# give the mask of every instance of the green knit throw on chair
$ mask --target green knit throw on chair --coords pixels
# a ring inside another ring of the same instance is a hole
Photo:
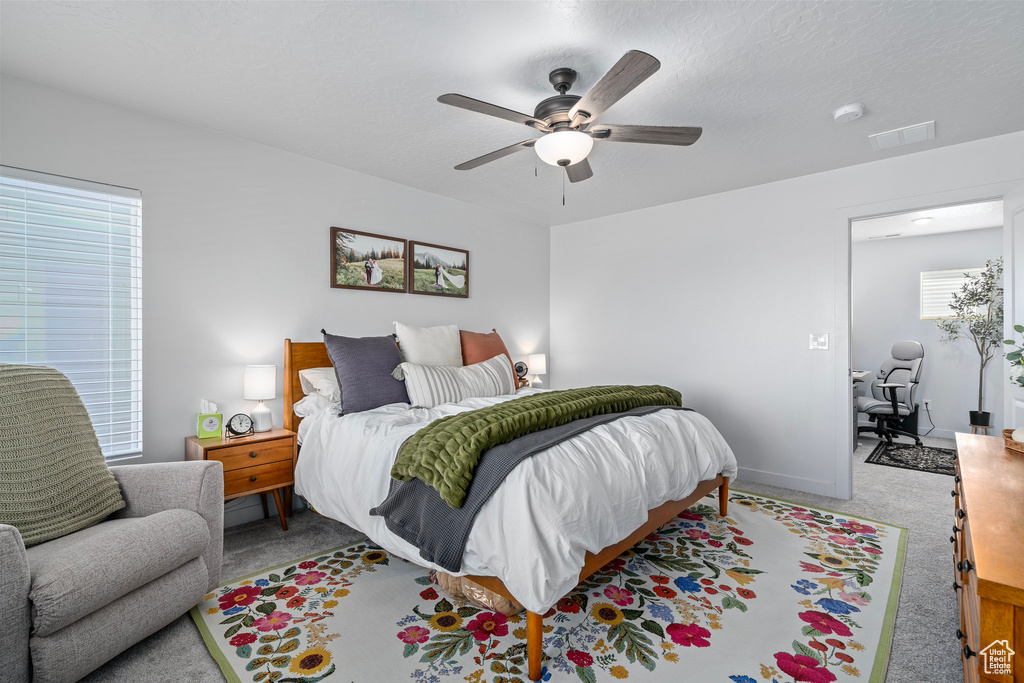
[[[26,546],[38,544],[94,525],[125,506],[119,486],[105,463],[99,443],[85,407],[71,382],[57,370],[42,366],[0,364],[0,523],[11,525],[18,529]]]

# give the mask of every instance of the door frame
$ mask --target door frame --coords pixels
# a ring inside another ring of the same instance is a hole
[[[852,220],[883,216],[954,205],[1001,199],[1009,192],[1020,185],[1022,178],[997,183],[968,187],[839,208],[834,211],[835,279],[834,287],[835,299],[835,416],[835,466],[836,497],[846,499],[853,498],[853,426],[851,417],[853,409],[851,383],[852,361],[852,286]],[[1004,250],[1004,272],[1013,266],[1013,254]],[[1004,246],[1006,242],[1007,228],[1004,221]]]

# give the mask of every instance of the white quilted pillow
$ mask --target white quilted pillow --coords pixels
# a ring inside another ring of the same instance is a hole
[[[392,375],[399,379],[404,379],[411,404],[416,407],[431,408],[443,403],[457,402],[474,397],[490,397],[512,394],[516,392],[510,361],[504,354],[476,364],[460,367],[423,365],[407,362],[400,363]]]
[[[394,324],[403,360],[412,363],[431,366],[463,366],[459,328],[455,325],[447,325],[431,327],[419,327],[396,322]]]
[[[299,379],[302,390],[305,395],[319,394],[325,397],[332,403],[337,403],[341,401],[341,390],[334,367],[323,367],[299,370]]]

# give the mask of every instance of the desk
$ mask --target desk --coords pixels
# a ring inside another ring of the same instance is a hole
[[[852,381],[853,419],[853,448],[854,452],[858,448],[859,426],[858,395],[859,397],[858,384],[866,380],[873,374],[872,371],[863,371],[851,370]]]

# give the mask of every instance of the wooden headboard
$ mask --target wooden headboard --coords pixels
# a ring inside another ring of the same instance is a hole
[[[292,406],[304,396],[299,378],[299,371],[310,368],[325,367],[332,367],[324,342],[293,342],[289,339],[284,340],[284,428],[296,432],[302,418],[294,414]]]

